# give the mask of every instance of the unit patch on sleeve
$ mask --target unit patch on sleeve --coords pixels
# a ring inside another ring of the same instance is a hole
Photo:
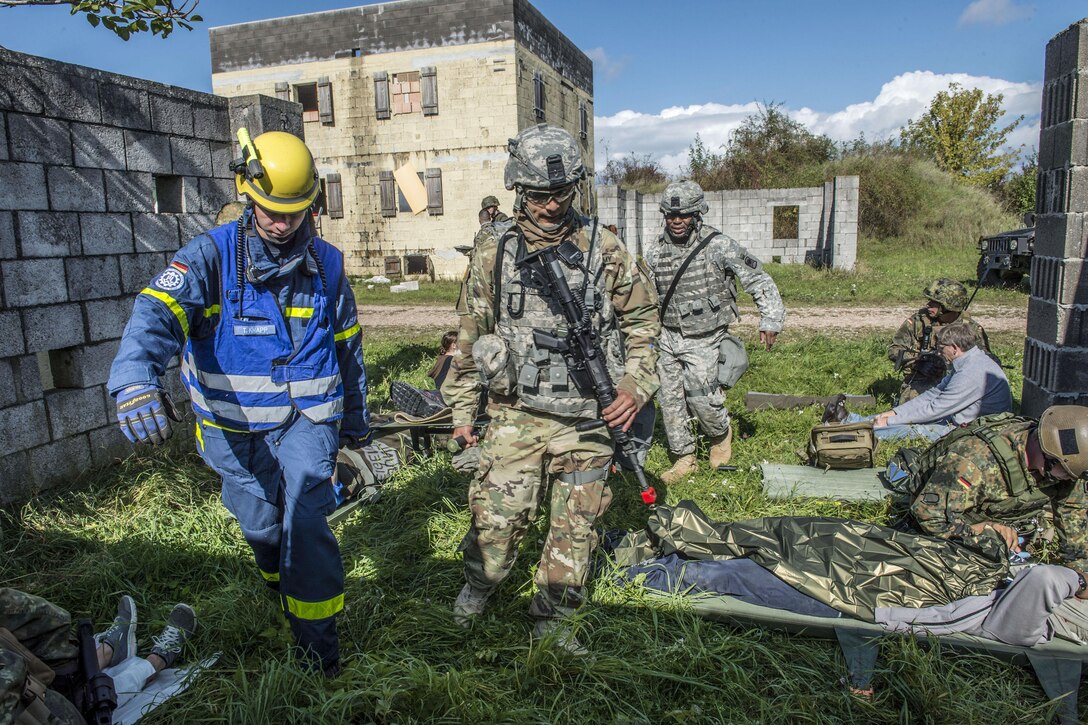
[[[183,265],[177,263],[173,263],[155,279],[154,285],[164,290],[171,291],[176,290],[182,287],[184,283],[184,276],[188,269]]]

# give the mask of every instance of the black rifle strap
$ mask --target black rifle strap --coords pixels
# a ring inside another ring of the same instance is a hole
[[[501,303],[502,269],[504,261],[505,247],[507,239],[512,236],[512,232],[516,232],[520,237],[521,233],[517,226],[514,226],[502,235],[498,240],[493,272],[493,324],[497,330],[497,326],[500,314]]]
[[[720,232],[715,231],[702,240],[685,260],[675,275],[669,288],[666,293],[661,306],[661,315],[663,319],[666,310],[680,279],[696,255],[700,252],[716,237],[720,235]]]

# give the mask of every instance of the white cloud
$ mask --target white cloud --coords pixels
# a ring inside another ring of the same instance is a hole
[[[1018,5],[1012,0],[974,0],[966,8],[959,19],[959,26],[976,25],[1003,25],[1027,18],[1034,14],[1034,7],[1029,5]]]
[[[1023,114],[1026,118],[1008,138],[1011,146],[1037,147],[1042,84],[1017,83],[989,77],[964,74],[938,74],[927,71],[914,71],[899,75],[885,84],[873,100],[850,105],[840,111],[822,112],[804,107],[796,110],[783,105],[783,110],[814,133],[827,135],[835,141],[850,141],[863,133],[869,141],[893,138],[909,119],[918,117],[929,105],[934,96],[954,82],[969,88],[979,88],[987,94],[1004,94],[1003,106],[1007,120]],[[732,104],[707,103],[667,108],[653,114],[625,110],[607,117],[595,117],[596,151],[596,168],[603,169],[609,158],[619,158],[632,153],[652,156],[670,173],[677,174],[686,166],[688,149],[697,133],[709,149],[718,150],[744,119],[758,110],[758,103]]]
[[[595,70],[598,70],[606,80],[611,80],[618,76],[626,64],[626,58],[614,59],[609,56],[603,47],[596,47],[586,51],[586,55],[593,61]]]

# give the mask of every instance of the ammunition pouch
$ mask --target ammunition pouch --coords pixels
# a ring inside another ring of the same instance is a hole
[[[500,395],[514,395],[517,391],[517,377],[514,372],[513,363],[507,343],[498,335],[494,334],[482,335],[472,346],[472,355],[486,387],[492,393]]]
[[[719,345],[718,367],[717,380],[725,388],[732,388],[748,368],[749,360],[743,341],[736,337],[726,333]]]

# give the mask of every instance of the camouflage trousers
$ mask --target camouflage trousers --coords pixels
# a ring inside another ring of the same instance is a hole
[[[480,467],[469,488],[468,500],[473,523],[462,543],[466,581],[476,589],[492,592],[509,573],[515,561],[519,544],[543,501],[551,478],[549,527],[535,577],[537,592],[530,606],[530,615],[542,619],[565,617],[585,602],[584,590],[592,553],[598,541],[594,525],[610,506],[612,495],[606,479],[613,448],[609,435],[602,429],[579,433],[571,419],[494,403],[487,409],[492,419],[480,445]]]
[[[9,588],[0,588],[0,628],[9,630],[22,645],[47,665],[55,669],[71,669],[78,655],[78,649],[71,637],[71,618],[68,612],[42,598]],[[26,660],[14,651],[8,650],[0,642],[0,725],[5,725],[13,721],[23,693],[27,675]]]
[[[725,394],[718,380],[719,347],[728,329],[717,330],[704,336],[685,337],[678,329],[663,327],[658,343],[657,369],[660,379],[658,399],[667,436],[669,451],[675,455],[687,455],[695,452],[695,439],[690,423],[693,417],[707,436],[723,436],[729,429],[730,419],[728,410],[725,406]]]

